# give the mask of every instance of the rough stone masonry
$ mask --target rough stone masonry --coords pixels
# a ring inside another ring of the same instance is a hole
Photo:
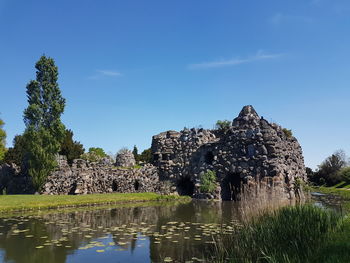
[[[98,163],[92,163],[79,159],[74,161],[72,166],[68,165],[66,159],[61,156],[58,160],[59,166],[48,178],[41,192],[45,194],[80,194],[118,192],[147,192],[170,193],[192,196],[196,198],[231,200],[241,200],[248,197],[255,198],[262,198],[267,195],[276,198],[292,199],[296,196],[301,197],[300,182],[306,180],[306,175],[302,150],[296,138],[287,133],[278,125],[260,118],[252,106],[245,106],[227,130],[185,129],[179,132],[173,131],[167,131],[153,137],[152,142],[153,164],[148,164],[140,168],[132,167],[136,163],[130,151],[123,151],[117,156],[115,164],[102,160]],[[6,193],[29,193],[33,192],[30,178],[13,164],[5,164],[0,167],[0,192],[6,189]],[[215,190],[211,192],[201,192],[201,179],[209,170],[214,171],[216,175]]]
[[[252,106],[245,106],[233,121],[231,127],[226,131],[198,129],[185,129],[179,132],[173,131],[167,131],[153,137],[152,148],[154,164],[158,169],[160,180],[169,180],[179,194],[185,194],[200,198],[211,198],[227,200],[239,200],[243,197],[258,197],[264,194],[273,194],[283,198],[293,198],[297,195],[301,196],[300,182],[306,180],[306,175],[302,150],[296,138],[285,132],[281,126],[269,122],[258,115]],[[209,170],[215,171],[217,176],[216,189],[213,193],[201,193],[200,187],[201,183],[201,177]]]

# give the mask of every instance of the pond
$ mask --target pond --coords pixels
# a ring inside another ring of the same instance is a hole
[[[218,233],[231,234],[243,219],[256,213],[256,205],[233,202],[217,202],[193,201],[188,203],[167,202],[163,203],[146,203],[129,205],[122,207],[104,207],[55,210],[51,210],[21,214],[14,214],[0,217],[0,262],[37,262],[79,262],[129,262],[204,262],[204,258],[213,252],[213,239]],[[317,199],[318,204],[323,202]]]

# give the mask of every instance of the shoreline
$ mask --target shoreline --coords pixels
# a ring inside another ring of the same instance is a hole
[[[0,213],[15,212],[56,209],[80,207],[90,207],[106,205],[130,203],[136,203],[154,201],[158,202],[163,201],[188,201],[192,199],[187,196],[163,195],[152,193],[108,193],[106,194],[73,195],[0,195]]]

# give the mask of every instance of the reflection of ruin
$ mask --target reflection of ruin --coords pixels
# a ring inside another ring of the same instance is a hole
[[[258,115],[252,106],[244,106],[238,117],[233,120],[231,127],[227,130],[185,129],[179,132],[173,131],[167,131],[153,137],[152,148],[154,164],[157,168],[161,180],[170,180],[179,194],[192,195],[191,186],[194,186],[193,191],[195,197],[204,198],[214,198],[226,200],[240,200],[243,193],[258,197],[263,187],[266,191],[279,193],[281,198],[294,198],[296,193],[294,183],[297,178],[304,180],[306,175],[301,147],[296,139],[276,124],[270,123]],[[207,194],[200,192],[201,177],[209,170],[216,171],[217,181],[217,191]]]
[[[202,241],[194,241],[193,237],[204,224],[229,224],[233,220],[245,220],[247,216],[256,214],[263,203],[225,202],[214,202],[198,201],[187,203],[174,203],[140,204],[134,207],[112,207],[105,209],[81,209],[58,213],[54,211],[35,212],[30,215],[17,216],[10,219],[0,219],[0,252],[3,252],[5,260],[18,263],[45,262],[62,263],[80,247],[84,246],[99,238],[107,237],[114,242],[114,249],[122,248],[127,250],[146,249],[151,258],[152,262],[162,262],[165,257],[171,257],[179,262],[190,260],[194,256],[201,258],[203,254],[210,252],[211,245],[204,242],[204,236]],[[163,238],[159,244],[155,243],[156,239],[155,232],[164,235],[171,232],[171,228],[177,231],[176,239],[179,243],[173,243],[171,239]],[[150,241],[150,247],[140,248],[136,246],[136,237],[141,234],[145,235]],[[28,229],[29,232],[14,234],[15,229]],[[43,245],[45,241],[51,243],[41,249],[34,248]],[[188,233],[181,225],[192,226]],[[24,238],[28,234],[34,235],[30,238]],[[169,224],[169,222],[177,222],[176,225]],[[185,236],[192,236],[188,241]],[[91,253],[95,253],[96,248],[91,250]],[[272,201],[266,203],[271,206]],[[114,255],[119,255],[116,250]],[[211,241],[211,236],[207,237]]]

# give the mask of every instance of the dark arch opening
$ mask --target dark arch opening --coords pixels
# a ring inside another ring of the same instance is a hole
[[[182,195],[192,196],[194,192],[194,184],[191,180],[190,178],[186,177],[181,177],[177,182],[177,188],[178,194],[184,196]]]
[[[214,156],[212,152],[210,151],[208,151],[205,155],[205,163],[209,165],[213,165],[212,164],[214,160]]]
[[[137,179],[134,183],[134,187],[135,191],[138,191],[139,190],[140,184],[138,180]]]
[[[237,201],[238,201],[242,198],[240,197],[241,191],[242,181],[239,173],[231,173],[226,175],[222,182],[221,189],[221,196],[222,200]]]
[[[76,193],[75,192],[77,187],[77,183],[76,182],[74,183],[73,184],[68,194],[71,195],[76,195]]]
[[[113,181],[112,186],[112,191],[115,192],[118,190],[118,186],[116,182],[117,181]]]

